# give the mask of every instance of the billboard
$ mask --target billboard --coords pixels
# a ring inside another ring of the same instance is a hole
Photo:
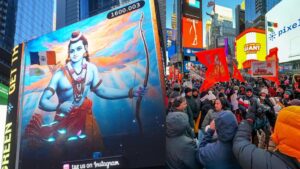
[[[266,52],[266,35],[264,30],[263,30],[252,28],[246,30],[236,37],[235,47],[236,51],[236,56],[238,63],[238,69],[242,69],[243,67],[243,63],[246,61],[251,60],[255,60],[264,61],[266,57],[267,53]]]
[[[177,55],[176,54],[176,31],[175,31],[172,29],[168,29],[166,30],[167,34],[167,55],[170,60],[173,56]]]
[[[203,36],[202,25],[202,21],[200,20],[191,19],[186,17],[182,17],[182,46],[185,48],[203,48]]]
[[[291,0],[287,1],[282,1],[270,10],[266,15],[267,40],[267,50],[277,47],[278,49],[278,53],[279,63],[290,62],[296,60],[300,60],[300,50],[299,46],[300,42],[300,15],[297,7],[300,5],[300,1],[296,0]],[[286,9],[290,10],[287,14]]]
[[[17,138],[12,137],[13,145],[19,142],[19,150],[17,158],[9,160],[9,168],[14,168],[14,162],[18,161],[18,169],[38,168],[42,169],[107,168],[135,168],[164,165],[165,159],[165,131],[164,127],[165,111],[164,102],[165,90],[162,59],[155,2],[151,0],[138,0],[112,10],[105,12],[28,42],[16,47],[13,62],[11,81],[9,92],[9,103],[13,107],[7,115],[14,115],[13,123],[5,128],[18,133]],[[11,146],[12,153],[17,152]]]
[[[201,20],[202,22],[202,0],[184,0],[183,3],[183,9],[182,7],[183,16],[187,17],[188,18],[196,19],[197,20]]]
[[[1,83],[0,84],[0,105],[7,105],[8,93],[8,87],[5,85]]]
[[[263,61],[265,62],[257,61],[253,61],[251,64],[251,72],[253,77],[272,77],[276,76],[276,62],[274,61]]]
[[[4,142],[5,124],[5,120],[3,119],[6,119],[7,106],[5,105],[0,105],[0,120],[1,118],[0,123],[0,153],[3,154]],[[2,163],[2,158],[0,158],[0,167]]]

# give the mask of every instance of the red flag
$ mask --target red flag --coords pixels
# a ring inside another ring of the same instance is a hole
[[[279,68],[279,63],[278,56],[277,51],[278,53],[278,48],[272,48],[271,50],[270,48],[269,55],[266,56],[266,60],[269,61],[275,61],[276,65],[276,75],[272,77],[263,77],[263,78],[274,82],[278,85],[280,84],[279,77],[279,72],[278,74]]]
[[[233,69],[233,74],[232,78],[236,79],[242,82],[244,82],[245,81],[239,70],[237,68],[235,64],[233,64],[234,70]]]
[[[226,60],[226,56],[225,49],[223,48],[217,48],[217,49],[202,51],[194,54],[197,56],[199,62],[200,62],[206,66],[207,68],[205,80],[202,85],[200,89],[200,91],[206,91],[216,83],[219,82],[226,82],[230,80],[230,77]]]

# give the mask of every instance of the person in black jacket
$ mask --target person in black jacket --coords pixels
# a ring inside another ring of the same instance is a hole
[[[166,124],[167,128],[166,133],[166,165],[167,169],[200,169],[200,165],[196,160],[196,156],[197,146],[195,140],[185,135],[187,134],[184,133],[188,132],[190,126],[189,125],[188,117],[185,113],[179,112],[172,112],[167,115],[166,120]]]
[[[300,120],[300,115],[298,114],[300,111],[299,106],[293,106],[282,109],[279,113],[275,127],[274,133],[272,136],[274,142],[276,145],[277,151],[273,152],[268,151],[257,147],[251,143],[252,125],[255,119],[255,115],[252,107],[247,114],[246,119],[241,122],[238,128],[238,130],[233,141],[233,152],[239,163],[243,169],[300,169],[300,147],[298,142],[296,141],[300,139],[299,130],[299,123],[296,122]],[[288,129],[294,129],[293,133],[289,133]]]

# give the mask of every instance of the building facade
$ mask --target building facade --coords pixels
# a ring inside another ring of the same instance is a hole
[[[0,48],[1,48],[6,51],[9,52],[11,51],[14,45],[15,21],[15,10],[17,1],[15,0],[0,0]]]
[[[236,36],[238,35],[245,30],[245,4],[240,4],[242,5],[237,5],[235,11],[235,22]]]
[[[35,0],[19,0],[17,6],[15,35],[14,38],[14,44],[16,45],[42,35],[50,32],[53,31],[53,30],[55,26],[53,22],[54,10],[54,1],[52,0],[37,1]]]
[[[248,28],[253,27],[261,29],[265,29],[265,14],[270,10],[277,4],[282,0],[246,0],[245,3],[246,8],[245,11],[246,28]]]
[[[210,37],[208,47],[210,49],[212,48],[223,47],[225,42],[224,40],[226,39],[228,40],[229,50],[229,54],[233,55],[234,51],[235,29],[233,27],[233,18],[232,9],[217,5],[215,5],[215,13],[210,15],[212,19],[211,22]]]
[[[57,0],[57,29],[67,26],[71,24],[95,15],[110,9],[118,6],[122,3],[125,3],[130,0],[109,0],[111,1],[105,0],[94,0],[90,1],[86,0]]]

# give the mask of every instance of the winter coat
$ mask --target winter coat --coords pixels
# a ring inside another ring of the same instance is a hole
[[[197,119],[197,118],[199,114],[199,110],[200,111],[198,108],[198,106],[195,99],[193,97],[185,96],[187,103],[191,110],[193,114],[193,118],[194,120]]]
[[[185,134],[189,128],[188,116],[184,113],[180,112],[172,112],[167,115],[166,120],[166,124],[167,128],[166,133],[166,165],[168,169],[198,169],[200,168],[200,164],[196,161],[196,157],[195,157],[197,149],[197,147],[196,142]]]
[[[241,169],[237,162],[233,154],[232,149],[232,141],[237,130],[238,126],[237,121],[233,113],[224,111],[220,112],[215,120],[216,131],[218,135],[217,141],[212,143],[212,138],[214,131],[209,128],[204,137],[204,138],[200,144],[197,154],[197,158],[202,165],[207,169]]]
[[[300,138],[299,132],[300,128],[299,124],[300,116],[299,118],[300,107],[293,106],[282,109],[279,114],[275,127],[274,133],[272,137],[274,142],[277,144],[277,149],[280,151],[273,152],[267,151],[259,148],[252,144],[250,140],[252,133],[252,124],[245,120],[241,122],[233,142],[233,151],[235,156],[238,160],[243,169],[293,169],[300,168],[299,158],[300,144],[297,142]]]
[[[207,112],[206,116],[205,116],[201,126],[201,130],[205,133],[205,129],[207,125],[209,125],[211,121],[217,117],[218,113],[219,112],[216,112],[212,109],[211,109]]]
[[[234,111],[238,109],[238,102],[237,98],[238,98],[236,91],[235,93],[230,96],[230,97],[232,108]]]
[[[283,109],[279,112],[278,116],[272,137],[272,138],[274,142],[277,146],[276,147],[279,151],[289,156],[296,158],[300,163],[300,146],[299,142],[300,138],[300,106],[290,106]]]

